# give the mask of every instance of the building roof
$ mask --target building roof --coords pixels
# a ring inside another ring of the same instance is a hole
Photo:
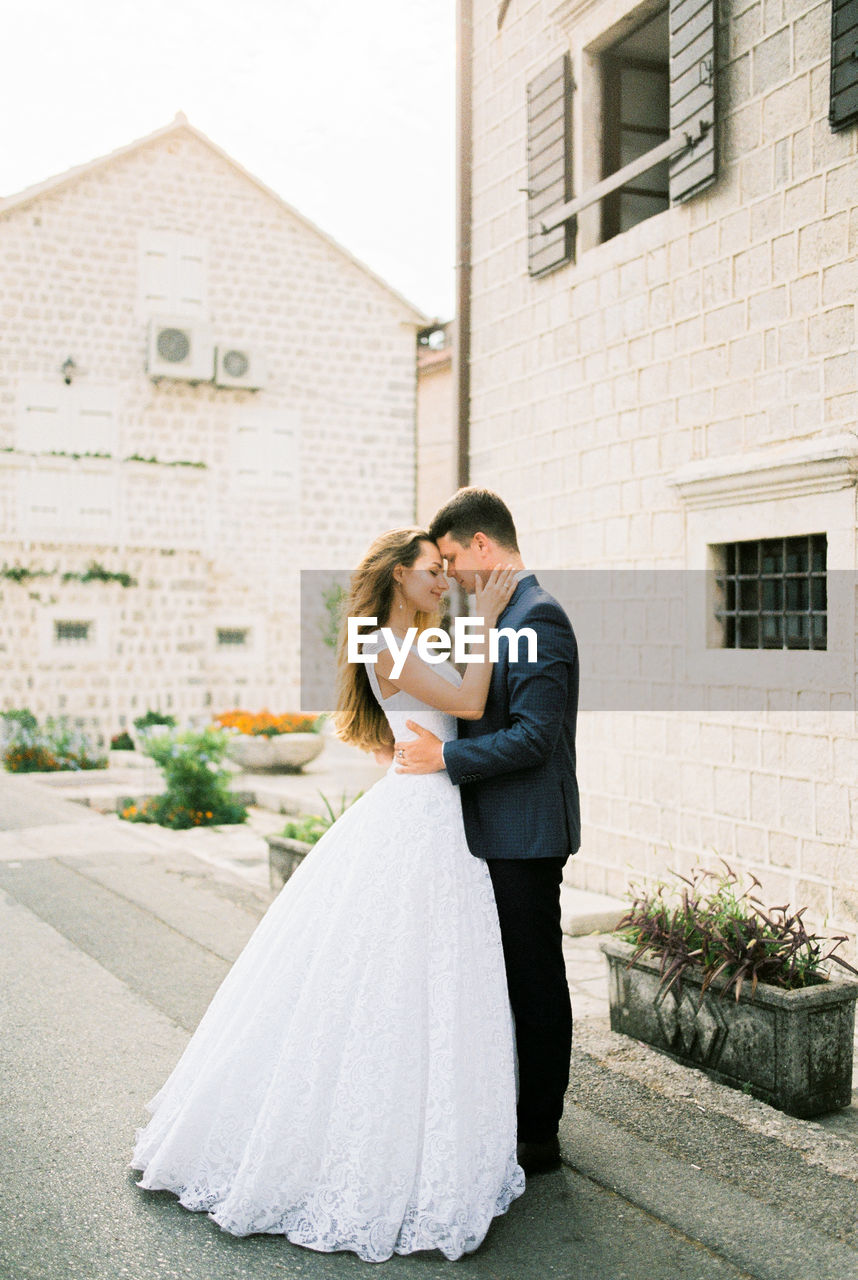
[[[386,291],[406,309],[409,321],[424,328],[429,318],[381,277],[249,171],[197,128],[190,123],[183,112],[179,112],[171,123],[106,155],[74,167],[7,197],[0,197],[0,216],[10,210],[18,208],[57,190],[141,148],[176,134],[184,134],[200,141],[234,169],[238,173],[324,241]]]

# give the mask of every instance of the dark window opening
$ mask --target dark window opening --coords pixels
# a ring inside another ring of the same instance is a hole
[[[218,646],[244,646],[248,644],[249,629],[245,628],[217,628],[217,642]]]
[[[610,47],[602,56],[603,94],[603,177],[608,177],[667,140],[670,133],[669,30],[666,8],[622,40]],[[602,241],[608,240],[669,207],[669,161],[665,160],[605,197],[602,203]]]
[[[721,564],[716,573],[718,596],[715,615],[722,627],[722,647],[750,649],[802,649],[823,650],[827,649],[827,538],[823,533],[801,536],[738,542],[724,545],[715,549]]]
[[[85,621],[56,620],[54,626],[54,637],[56,643],[69,644],[89,643],[91,636],[92,622]]]

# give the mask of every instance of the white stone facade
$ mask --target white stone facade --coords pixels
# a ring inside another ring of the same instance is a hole
[[[415,521],[416,332],[426,318],[180,117],[172,126],[119,152],[0,203],[0,565],[1,708],[28,706],[39,716],[65,712],[108,737],[151,706],[187,718],[239,705],[298,710],[298,570],[352,566],[378,531]],[[204,371],[200,382],[148,376],[159,356],[148,335],[152,320],[187,334]],[[244,350],[252,389],[213,383],[213,345]],[[63,572],[84,572],[92,560],[137,579],[133,587],[114,581],[62,581]],[[56,640],[56,622],[89,622],[88,638]],[[48,574],[16,582],[7,572],[13,566]]]
[[[599,103],[587,95],[597,54],[635,7],[634,0],[513,0],[499,32],[497,0],[475,0],[471,481],[499,490],[517,518],[525,561],[535,568],[704,569],[719,542],[825,532],[829,570],[856,570],[855,435],[858,412],[858,126],[833,133],[828,122],[830,4],[801,0],[722,0],[717,34],[719,176],[711,188],[598,245],[592,214],[581,214],[577,259],[541,278],[529,278],[526,236],[526,85],[565,50],[572,59],[574,195],[592,185]],[[801,671],[827,655],[707,650],[715,679],[727,684],[768,678],[770,657],[790,664],[791,694],[773,694],[762,712],[582,713],[579,738],[584,844],[566,871],[575,885],[622,895],[630,880],[724,859],[759,876],[768,902],[809,906],[815,923],[855,932],[858,924],[858,738],[856,734],[855,597],[850,585],[837,629],[848,656],[823,705],[794,691]]]
[[[457,488],[456,405],[452,361],[454,334],[454,324],[450,322],[444,326],[438,325],[431,330],[437,337],[434,345],[419,345],[418,350],[417,434],[417,524],[427,528],[436,512]]]

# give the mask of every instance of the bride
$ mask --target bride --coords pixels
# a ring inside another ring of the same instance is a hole
[[[216,994],[173,1072],[147,1107],[152,1119],[137,1134],[130,1167],[142,1172],[140,1188],[170,1190],[186,1208],[204,1212],[231,1234],[276,1233],[319,1251],[351,1250],[367,1262],[434,1248],[452,1260],[479,1247],[491,1223],[524,1190],[524,1175],[516,1160],[515,1055],[501,942],[489,871],[467,848],[458,794],[446,774],[400,775],[394,766],[329,829],[275,899]],[[491,668],[487,660],[469,663],[463,679],[448,662],[429,665],[411,648],[396,680],[380,628],[362,641],[362,652],[383,659],[370,665],[347,663],[345,632],[339,649],[338,736],[365,749],[387,750],[411,719],[446,740],[456,735],[456,717],[479,718],[486,698]],[[375,618],[401,639],[408,628],[433,625],[447,584],[437,545],[420,529],[403,529],[376,538],[353,577],[346,615]],[[477,592],[477,613],[492,628],[515,588],[513,569],[495,570]]]

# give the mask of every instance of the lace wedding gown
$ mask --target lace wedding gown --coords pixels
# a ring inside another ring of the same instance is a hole
[[[503,1214],[524,1188],[524,1175],[516,1161],[515,1066],[512,1025],[495,903],[487,866],[466,847],[459,797],[446,773],[409,776],[391,769],[328,830],[273,902],[218,991],[173,1072],[147,1107],[153,1118],[137,1134],[130,1167],[143,1172],[139,1187],[171,1190],[188,1209],[205,1212],[230,1234],[281,1233],[295,1243],[320,1251],[352,1250],[368,1262],[434,1248],[452,1260],[479,1247],[495,1215]],[[397,739],[411,738],[404,721],[411,718],[445,740],[455,736],[455,720],[400,691],[382,700],[372,664],[369,679]],[[446,662],[433,669],[456,683],[459,674]]]

